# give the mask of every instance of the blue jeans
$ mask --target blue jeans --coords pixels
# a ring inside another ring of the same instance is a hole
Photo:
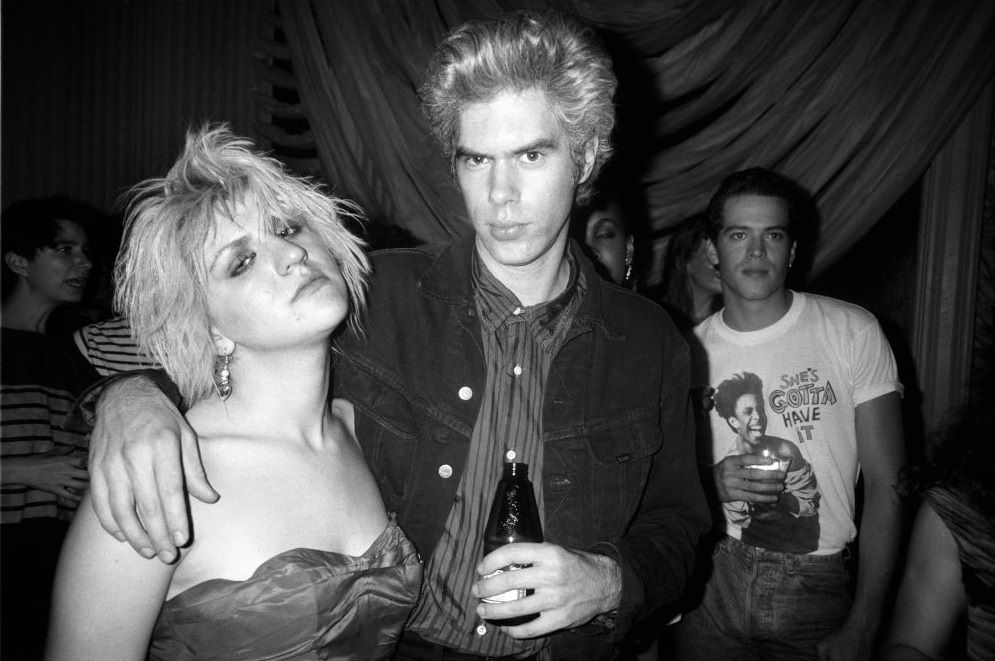
[[[713,570],[708,580],[700,606],[686,614],[676,629],[676,659],[683,661],[807,660],[816,658],[816,643],[840,628],[850,609],[849,575],[844,565],[843,553],[822,556],[786,554],[753,547],[726,536],[718,544],[713,555]]]

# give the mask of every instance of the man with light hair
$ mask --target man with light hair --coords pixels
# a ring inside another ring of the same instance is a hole
[[[610,150],[615,81],[610,60],[591,31],[562,16],[516,13],[498,19],[465,24],[446,37],[435,51],[421,95],[426,116],[451,161],[454,178],[463,195],[473,233],[444,247],[376,253],[364,331],[341,338],[335,369],[335,394],[355,404],[356,430],[387,502],[427,563],[422,595],[399,647],[397,659],[596,659],[611,654],[633,621],[679,601],[708,518],[694,462],[687,347],[668,315],[643,298],[603,281],[567,234],[571,206],[585,195]],[[129,540],[143,555],[170,561],[188,536],[180,461],[190,493],[203,500],[216,498],[197,461],[196,441],[180,417],[145,387],[126,382],[109,387],[99,406],[92,461],[94,504],[107,530]],[[484,556],[483,529],[504,461],[527,462],[543,520],[545,544],[509,544]],[[514,601],[484,604],[481,599],[516,590],[529,595]],[[498,621],[530,615],[528,622],[508,627]],[[510,565],[522,566],[519,571],[491,574]]]

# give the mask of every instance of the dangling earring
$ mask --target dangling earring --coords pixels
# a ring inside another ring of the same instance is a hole
[[[226,401],[232,391],[230,380],[230,359],[231,353],[221,355],[217,355],[214,362],[213,377],[214,384],[218,395],[222,401]]]
[[[633,280],[633,267],[632,267],[634,255],[634,237],[630,235],[627,237],[624,263],[626,268],[623,282],[625,286],[631,289],[635,289],[635,284]]]
[[[213,367],[213,380],[217,393],[222,401],[226,401],[232,391],[230,380],[230,368],[231,358],[236,346],[234,341],[220,333],[217,329],[211,326],[211,334],[216,354]]]

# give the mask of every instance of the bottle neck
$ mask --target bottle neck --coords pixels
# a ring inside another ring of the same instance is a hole
[[[528,463],[506,462],[504,465],[504,477],[507,478],[528,479]]]

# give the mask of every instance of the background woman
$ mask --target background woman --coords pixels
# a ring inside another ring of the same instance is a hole
[[[212,506],[190,500],[194,540],[175,563],[149,562],[104,534],[86,498],[68,536],[57,579],[49,651],[50,659],[144,659],[148,649],[151,659],[378,659],[388,657],[418,590],[421,568],[414,549],[387,513],[353,433],[353,411],[350,402],[328,399],[331,335],[362,303],[367,263],[359,241],[342,226],[342,219],[354,213],[348,203],[323,196],[307,184],[284,173],[278,162],[251,152],[251,144],[220,127],[189,134],[185,150],[166,177],[137,185],[126,223],[126,239],[116,267],[116,306],[128,317],[141,348],[163,366],[189,407],[186,418],[198,435],[203,464],[221,498]]]
[[[66,197],[20,201],[5,210],[2,221],[3,263],[2,333],[0,365],[0,402],[4,411],[0,425],[0,448],[2,452],[2,544],[0,579],[2,583],[2,657],[6,658],[40,659],[44,644],[52,582],[59,550],[73,512],[86,485],[86,435],[62,428],[74,397],[98,376],[68,342],[68,328],[58,329],[59,324],[51,323],[53,312],[81,301],[93,264],[87,255],[88,239],[84,225],[92,210]]]
[[[665,254],[665,271],[661,286],[663,303],[672,311],[676,313],[675,318],[689,328],[694,326],[721,307],[721,281],[717,268],[708,261],[705,249],[707,237],[707,218],[702,215],[693,217],[680,225],[670,237]]]
[[[601,270],[612,282],[630,288],[636,288],[636,278],[633,269],[633,263],[635,248],[633,230],[622,206],[612,195],[599,192],[593,196],[587,205],[580,210],[578,221],[575,225],[577,231],[582,233],[583,242]]]

